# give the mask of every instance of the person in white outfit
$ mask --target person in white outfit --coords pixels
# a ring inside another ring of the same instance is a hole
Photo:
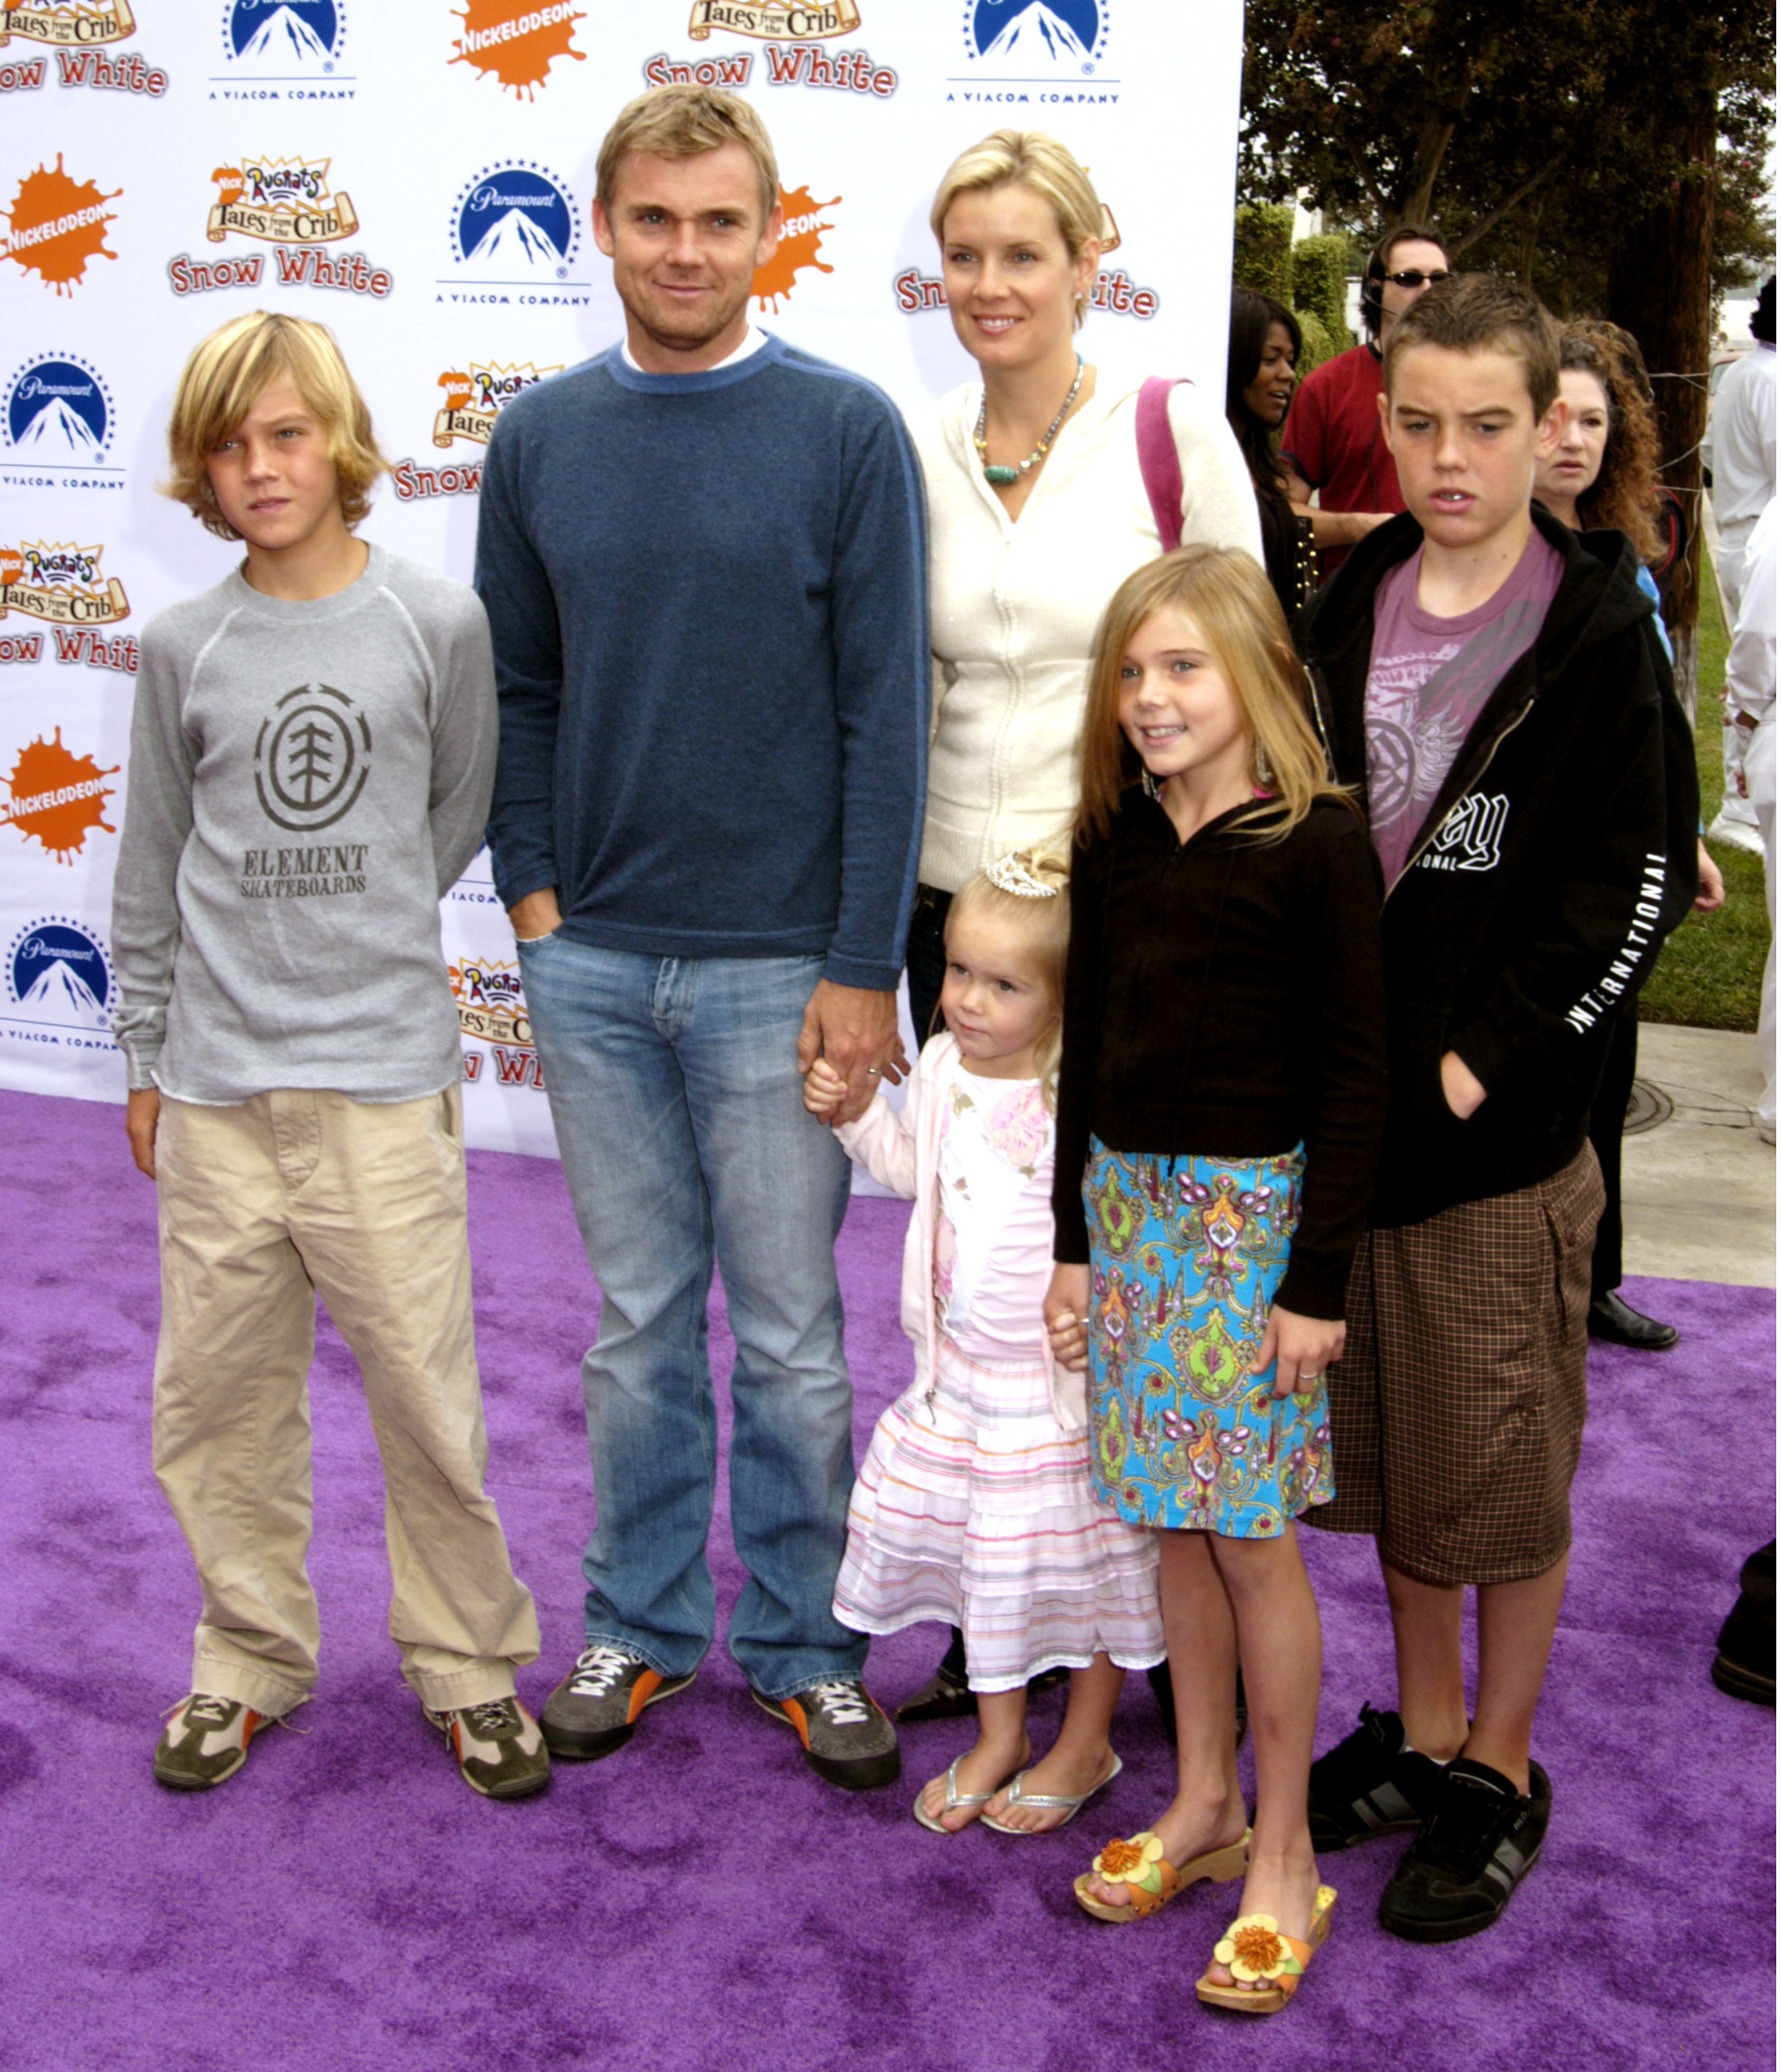
[[[1752,528],[1744,553],[1742,598],[1727,663],[1726,702],[1744,745],[1741,760],[1749,803],[1754,812],[1763,845],[1766,895],[1771,936],[1762,988],[1757,1051],[1763,1084],[1757,1112],[1758,1127],[1766,1141],[1775,1143],[1776,1120],[1775,960],[1773,937],[1776,907],[1775,806],[1776,803],[1775,698],[1776,693],[1776,504],[1772,495]]]
[[[1755,347],[1730,368],[1720,388],[1715,408],[1713,503],[1720,537],[1715,565],[1728,631],[1738,624],[1746,585],[1749,543],[1757,521],[1776,491],[1776,373],[1775,352],[1775,282],[1772,275],[1762,288],[1750,325]],[[1750,800],[1738,779],[1749,730],[1739,730],[1728,700],[1724,726],[1725,790],[1723,804],[1709,833],[1751,849],[1757,846],[1756,819]]]

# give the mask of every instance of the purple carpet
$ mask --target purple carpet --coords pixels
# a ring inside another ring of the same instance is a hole
[[[208,1798],[167,1794],[149,1776],[157,1715],[183,1693],[195,1596],[186,1552],[150,1474],[147,1395],[157,1314],[153,1189],[130,1168],[118,1109],[4,1094],[0,1441],[0,2066],[208,2072],[612,2066],[919,2068],[931,2072],[1141,2072],[1152,2066],[1377,2068],[1754,2068],[1773,2064],[1774,1716],[1716,1692],[1706,1670],[1742,1556],[1773,1533],[1775,1307],[1769,1293],[1671,1281],[1632,1284],[1630,1296],[1684,1330],[1668,1357],[1595,1352],[1572,1577],[1536,1745],[1555,1783],[1556,1815],[1544,1859],[1493,1934],[1448,1949],[1415,1949],[1384,1934],[1374,1916],[1396,1844],[1325,1860],[1340,1896],[1333,1935],[1291,2009],[1267,2025],[1199,2009],[1191,1985],[1237,1889],[1207,1889],[1129,1932],[1088,1922],[1068,1886],[1104,1836],[1141,1827],[1166,1798],[1170,1759],[1144,1680],[1131,1679],[1117,1731],[1126,1775],[1077,1827],[1027,1843],[973,1831],[944,1842],[913,1823],[908,1801],[967,1740],[959,1723],[907,1731],[902,1786],[856,1799],[825,1788],[758,1711],[722,1652],[614,1759],[559,1770],[542,1799],[498,1807],[467,1792],[399,1679],[388,1639],[376,1459],[350,1357],[326,1332],[314,1386],[324,1683],[298,1735],[269,1732],[241,1778]],[[591,1509],[576,1368],[596,1303],[554,1165],[472,1153],[471,1218],[494,1490],[544,1624],[545,1655],[520,1680],[537,1707],[579,1645],[579,1556]],[[1308,1535],[1327,1635],[1323,1744],[1392,1690],[1383,1599],[1368,1544]],[[895,1309],[902,1208],[857,1202],[841,1251],[861,1441],[907,1370]],[[921,1628],[873,1650],[874,1688],[893,1699],[928,1673],[940,1642]],[[713,1537],[722,1616],[739,1581],[722,1516]],[[1060,1709],[1055,1695],[1034,1708],[1042,1741]],[[730,1341],[714,1317],[713,1357],[726,1367]]]

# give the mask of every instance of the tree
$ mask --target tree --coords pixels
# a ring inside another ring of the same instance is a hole
[[[1239,199],[1262,201],[1301,193],[1343,220],[1372,226],[1401,216],[1434,222],[1454,259],[1517,273],[1562,314],[1606,314],[1637,337],[1653,376],[1669,483],[1697,504],[1713,295],[1772,253],[1774,224],[1760,198],[1760,164],[1773,121],[1775,49],[1772,7],[1740,0],[1696,9],[1673,0],[1248,0]],[[1696,596],[1694,563],[1670,595],[1680,675],[1691,698]]]

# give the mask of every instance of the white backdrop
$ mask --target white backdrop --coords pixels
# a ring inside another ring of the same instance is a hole
[[[763,324],[875,379],[913,416],[972,372],[940,302],[928,204],[955,152],[997,125],[1051,130],[1088,166],[1118,227],[1084,337],[1092,360],[1222,384],[1240,57],[1241,0],[640,0],[614,10],[564,0],[56,0],[0,10],[0,1087],[119,1100],[124,1075],[107,1029],[116,989],[108,953],[110,882],[122,809],[137,634],[154,611],[219,579],[234,553],[157,492],[172,391],[187,352],[218,323],[253,306],[290,309],[333,327],[370,401],[380,444],[397,465],[365,529],[395,551],[470,578],[480,461],[500,403],[519,387],[604,349],[623,322],[586,220],[598,143],[619,106],[646,84],[689,75],[747,93],[764,113],[779,154],[789,235],[757,287]],[[444,937],[459,995],[471,1142],[554,1153],[507,928],[483,857],[444,903]]]

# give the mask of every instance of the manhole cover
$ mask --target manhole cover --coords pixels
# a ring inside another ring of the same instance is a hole
[[[1656,1128],[1670,1119],[1673,1113],[1673,1102],[1659,1087],[1642,1079],[1635,1079],[1632,1086],[1623,1133],[1628,1135],[1643,1133]]]

